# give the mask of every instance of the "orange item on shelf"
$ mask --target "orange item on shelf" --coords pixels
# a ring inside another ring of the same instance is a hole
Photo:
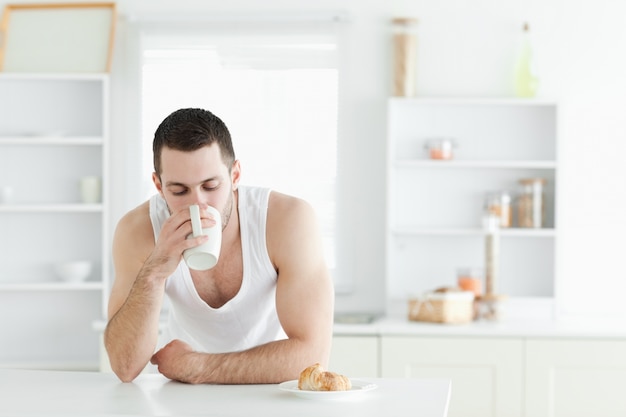
[[[437,138],[433,139],[430,139],[426,141],[425,147],[428,151],[429,158],[432,160],[449,160],[453,159],[453,148],[455,147],[455,143],[452,139],[444,138]]]
[[[482,292],[482,283],[480,278],[466,277],[458,277],[458,285],[461,289],[465,291],[469,291],[473,292],[476,296],[480,296]]]
[[[445,160],[452,159],[452,155],[451,151],[449,151],[441,149],[437,149],[433,148],[434,149],[430,149],[430,159],[437,160]]]
[[[457,283],[458,287],[465,291],[469,291],[474,293],[474,295],[478,297],[482,294],[482,279],[483,271],[478,268],[459,268],[457,272]]]

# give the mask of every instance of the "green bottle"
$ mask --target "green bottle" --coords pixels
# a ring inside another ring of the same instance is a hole
[[[515,92],[518,97],[534,97],[537,92],[539,81],[535,74],[532,59],[532,48],[529,31],[529,27],[528,23],[524,23],[520,48],[515,70]]]

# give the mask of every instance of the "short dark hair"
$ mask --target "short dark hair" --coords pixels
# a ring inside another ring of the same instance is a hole
[[[198,108],[183,108],[173,112],[163,120],[155,132],[153,143],[153,160],[155,173],[160,177],[162,171],[161,160],[162,147],[166,147],[176,150],[190,152],[212,144],[217,143],[221,151],[221,158],[230,171],[235,159],[235,155],[229,130],[221,119],[209,111]]]

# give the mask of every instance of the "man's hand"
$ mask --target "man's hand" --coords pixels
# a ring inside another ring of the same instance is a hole
[[[173,340],[153,355],[150,361],[153,365],[157,365],[159,372],[168,378],[174,380],[187,383],[198,383],[198,376],[200,372],[201,361],[197,360],[201,354],[194,351],[190,345],[180,340]]]
[[[171,275],[176,269],[180,261],[185,250],[200,245],[209,239],[204,235],[189,239],[187,237],[192,231],[189,210],[186,208],[171,215],[164,223],[161,231],[155,245],[154,249],[145,263],[144,268],[149,268],[153,270],[163,271],[165,276]],[[202,219],[202,227],[205,228],[210,221],[207,219]]]

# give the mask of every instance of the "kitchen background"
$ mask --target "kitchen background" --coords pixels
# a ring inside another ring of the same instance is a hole
[[[623,161],[626,148],[626,53],[622,40],[626,39],[626,26],[622,25],[626,4],[611,0],[486,1],[330,1],[240,1],[116,1],[119,17],[111,78],[110,231],[122,214],[141,200],[142,175],[137,164],[142,152],[139,131],[138,89],[134,46],[133,25],[145,18],[197,18],[202,16],[272,14],[294,17],[337,12],[345,18],[342,25],[338,161],[338,203],[344,249],[342,263],[346,276],[336,278],[348,288],[337,293],[337,312],[384,312],[387,308],[385,267],[387,146],[387,105],[391,90],[392,62],[390,18],[407,15],[418,19],[417,93],[423,97],[501,98],[514,96],[513,70],[522,22],[529,22],[533,36],[533,47],[541,86],[538,97],[556,101],[559,105],[558,144],[560,183],[558,193],[558,239],[555,256],[558,279],[555,284],[559,318],[626,317],[626,304],[622,302],[626,287],[623,259],[626,224],[622,215],[626,200],[626,165]],[[27,337],[5,339],[5,335],[20,335],[21,317],[10,316],[20,294],[3,293],[3,329],[0,364],[28,360],[14,355],[19,349],[9,348],[9,355],[2,352],[14,340],[20,343],[46,344],[45,337],[56,337],[64,331],[39,328]],[[55,349],[65,361],[70,356],[79,358],[83,365],[98,362],[98,333],[89,328],[82,337],[55,340]],[[36,304],[42,311],[58,308],[41,294],[35,295]]]

